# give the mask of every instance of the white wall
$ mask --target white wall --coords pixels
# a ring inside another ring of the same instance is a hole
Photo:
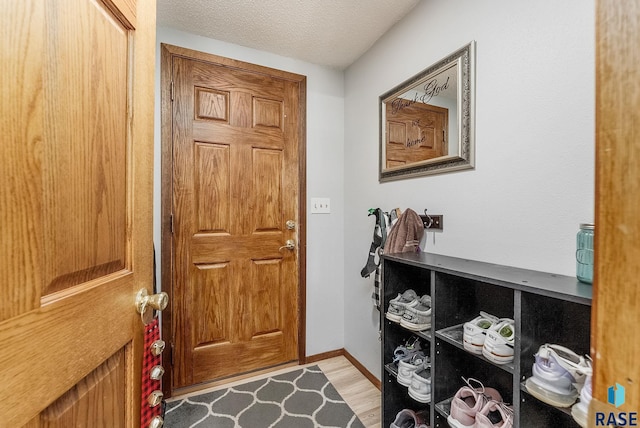
[[[157,28],[156,102],[155,123],[155,222],[155,242],[158,247],[160,240],[160,89],[160,43],[166,43],[300,74],[307,76],[307,197],[330,197],[332,214],[326,215],[307,215],[307,285],[306,354],[311,355],[342,348],[344,344],[344,321],[343,288],[344,276],[343,217],[344,206],[343,187],[344,103],[343,72],[259,51],[166,28]],[[160,274],[158,265],[158,279]]]
[[[444,215],[444,232],[429,233],[423,245],[430,252],[569,275],[575,275],[575,236],[580,222],[592,222],[594,213],[594,129],[595,11],[594,0],[540,1],[531,2],[507,0],[423,0],[409,16],[385,35],[345,72],[345,348],[375,374],[380,375],[377,315],[369,301],[373,280],[359,277],[371,239],[373,220],[367,217],[367,209],[371,207],[411,209]],[[399,83],[471,41],[477,41],[476,118],[476,169],[382,184],[378,184],[378,97]]]

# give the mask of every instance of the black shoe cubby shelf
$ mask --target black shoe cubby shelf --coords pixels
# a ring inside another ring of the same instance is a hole
[[[534,356],[540,346],[545,343],[560,344],[582,355],[588,355],[590,348],[590,322],[592,287],[572,277],[510,267],[426,253],[401,253],[383,255],[382,308],[382,427],[389,427],[398,412],[405,408],[429,413],[430,427],[449,427],[447,421],[453,396],[464,384],[462,378],[474,378],[499,391],[505,402],[513,405],[516,428],[579,427],[570,415],[570,409],[559,409],[542,402],[527,393],[524,382],[531,375]],[[515,323],[514,361],[506,364],[497,364],[481,355],[472,354],[463,348],[463,324],[477,317],[481,311],[500,317],[513,319]],[[426,354],[430,355],[431,369],[431,403],[420,403],[409,396],[407,388],[396,381],[397,369],[393,363],[394,349],[414,337],[418,337]],[[415,333],[384,317],[390,300],[412,288],[419,296],[430,294],[432,303],[431,330]]]

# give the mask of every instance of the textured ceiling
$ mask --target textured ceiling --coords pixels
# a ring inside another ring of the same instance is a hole
[[[157,22],[159,26],[167,27],[280,55],[340,69],[346,68],[371,47],[377,39],[411,10],[421,0],[157,0]]]

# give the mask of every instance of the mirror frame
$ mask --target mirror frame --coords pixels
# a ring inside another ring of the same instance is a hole
[[[475,40],[444,58],[385,93],[379,97],[379,136],[380,140],[379,163],[379,181],[383,182],[460,170],[475,168]],[[390,168],[386,168],[386,157],[385,153],[386,137],[386,103],[395,99],[400,95],[414,88],[425,81],[436,77],[442,72],[454,66],[458,66],[457,98],[458,136],[457,154],[442,156],[422,161]]]

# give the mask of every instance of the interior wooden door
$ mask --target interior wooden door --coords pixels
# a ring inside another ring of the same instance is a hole
[[[595,426],[595,412],[604,412],[606,421],[610,412],[637,412],[640,407],[640,366],[637,361],[640,350],[637,327],[640,322],[640,212],[640,126],[640,45],[640,0],[617,1],[613,0],[597,0],[596,6],[596,160],[595,257],[592,324],[592,354],[594,361],[593,398],[588,426]],[[616,384],[622,385],[626,392],[625,402],[618,408],[608,403],[610,387],[619,390]]]
[[[304,77],[207,55],[177,50],[184,55],[172,55],[170,62],[173,96],[171,107],[172,145],[173,274],[172,311],[174,351],[173,386],[177,388],[298,360],[300,255],[299,248],[301,221],[299,202],[301,178],[299,152],[304,120],[301,106],[304,90]],[[284,248],[288,240],[293,248]]]
[[[2,25],[0,121],[3,141],[0,147],[0,390],[0,427],[132,427],[140,425],[140,380],[142,345],[142,323],[133,305],[137,289],[152,286],[152,228],[153,74],[155,46],[155,2],[151,0],[67,0],[61,1],[19,0],[4,2],[0,19]]]

